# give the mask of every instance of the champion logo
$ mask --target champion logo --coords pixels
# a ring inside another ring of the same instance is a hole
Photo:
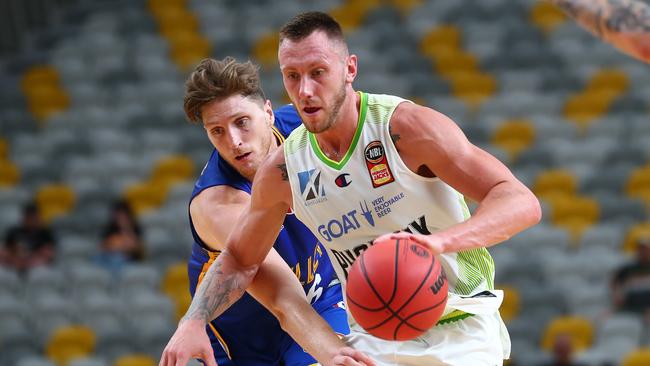
[[[343,188],[349,186],[351,183],[350,176],[351,175],[347,173],[343,173],[336,177],[335,182],[335,184],[339,187]]]

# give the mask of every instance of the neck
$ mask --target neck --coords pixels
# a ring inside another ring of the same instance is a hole
[[[315,135],[322,152],[329,158],[336,161],[340,161],[348,150],[351,144],[357,127],[360,110],[360,105],[361,99],[359,94],[350,87],[346,99],[341,107],[337,118],[328,130]]]

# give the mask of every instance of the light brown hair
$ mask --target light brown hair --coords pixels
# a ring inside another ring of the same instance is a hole
[[[252,97],[263,103],[266,99],[260,83],[258,67],[249,61],[240,64],[233,57],[227,57],[222,60],[208,59],[202,60],[188,78],[185,83],[184,109],[186,116],[190,121],[198,123],[202,122],[201,113],[201,108],[214,100],[226,98],[236,94],[246,97]]]

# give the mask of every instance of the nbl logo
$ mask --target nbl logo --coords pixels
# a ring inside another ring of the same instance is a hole
[[[307,171],[299,172],[298,175],[301,195],[304,201],[306,206],[308,206],[322,202],[327,200],[323,184],[321,180],[321,170],[313,169]]]

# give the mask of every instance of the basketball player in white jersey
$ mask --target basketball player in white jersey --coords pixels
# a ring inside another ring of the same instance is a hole
[[[345,339],[348,345],[367,354],[379,365],[501,365],[509,355],[510,341],[498,311],[502,293],[494,288],[494,264],[486,249],[537,223],[541,215],[539,203],[532,193],[497,159],[470,143],[450,119],[434,110],[391,96],[355,92],[352,85],[357,72],[357,58],[349,53],[338,22],[321,12],[309,12],[297,16],[284,26],[280,34],[279,60],[285,87],[304,123],[285,141],[284,150],[278,149],[258,169],[253,186],[251,204],[228,240],[226,249],[209,270],[183,321],[164,352],[199,352],[202,341],[192,333],[192,329],[202,329],[210,317],[223,311],[245,291],[271,247],[287,210],[293,209],[297,216],[324,244],[344,285],[350,264],[379,236],[404,230],[409,238],[427,246],[432,253],[439,256],[449,282],[450,297],[443,319],[423,336],[412,341],[394,342],[380,340],[363,331],[349,315],[351,334]],[[310,336],[295,340],[324,365],[372,363],[361,355],[331,342],[315,348],[314,343],[328,335],[321,327]],[[475,213],[471,218],[464,201],[464,195],[480,203]],[[271,293],[279,283],[296,279],[278,275],[275,282],[267,284]]]

